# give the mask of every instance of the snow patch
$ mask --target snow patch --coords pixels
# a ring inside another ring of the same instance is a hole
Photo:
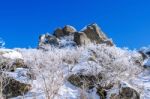
[[[14,50],[8,49],[0,49],[0,55],[4,57],[5,58],[13,59],[17,59],[20,58],[18,59],[23,59],[23,58],[21,54],[21,53],[18,52]]]

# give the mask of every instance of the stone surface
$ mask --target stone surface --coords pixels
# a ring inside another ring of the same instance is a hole
[[[74,33],[75,31],[76,33],[76,30],[73,26],[67,25],[63,28],[64,35],[68,36]]]
[[[105,34],[101,31],[100,27],[96,24],[90,24],[92,25],[88,25],[86,28],[86,29],[83,30],[83,31],[92,42],[96,41],[94,42],[99,43],[100,43],[108,39]]]
[[[113,46],[114,45],[112,41],[109,39],[108,38],[101,30],[98,26],[97,24],[90,24],[92,25],[88,25],[84,30],[83,28],[82,32],[76,32],[74,35],[74,41],[75,41],[77,45],[86,45],[92,43],[99,44],[104,43],[108,45]]]
[[[118,88],[114,90],[117,90],[115,94],[114,92],[116,91],[113,91],[113,93],[111,93],[109,98],[112,99],[140,99],[140,94],[134,89],[126,83],[122,82],[121,82]]]
[[[101,74],[95,75],[88,75],[78,74],[74,74],[72,75],[68,78],[68,80],[69,82],[78,87],[91,88],[95,86],[102,78],[102,75]]]
[[[60,42],[63,41],[65,41],[65,37],[73,37],[72,43],[73,41],[75,45],[87,45],[91,43],[98,44],[102,44],[104,43],[110,46],[113,46],[114,45],[112,41],[113,40],[108,39],[108,38],[102,31],[98,25],[94,23],[95,24],[91,24],[87,26],[83,29],[81,31],[77,31],[73,26],[67,25],[62,28],[58,28],[54,31],[53,35],[45,34],[41,35],[39,38],[39,47],[37,48],[44,48],[41,46],[50,45],[59,46],[59,47],[61,46]],[[67,44],[69,45],[68,42]]]
[[[74,41],[75,41],[77,45],[86,45],[90,43],[91,41],[84,32],[75,32],[74,37]]]
[[[54,32],[54,36],[56,36],[58,38],[65,36],[65,35],[62,29],[61,28],[57,28]]]
[[[67,25],[63,28],[58,28],[55,30],[53,35],[57,37],[58,38],[71,35],[75,33],[73,32],[76,32],[76,30],[73,26]]]
[[[6,78],[8,79],[4,79],[3,86],[5,86],[3,89],[3,94],[5,98],[6,96],[6,99],[10,98],[11,97],[15,97],[20,95],[24,95],[26,93],[30,90],[31,90],[31,85],[29,84],[22,83],[12,78]]]

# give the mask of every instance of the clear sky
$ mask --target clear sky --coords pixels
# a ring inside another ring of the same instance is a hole
[[[0,0],[0,36],[4,39],[6,43],[6,47],[10,48],[19,47],[36,47],[38,40],[38,35],[48,32],[52,33],[56,27],[61,27],[68,24],[75,27],[79,30],[86,25],[95,22],[100,25],[102,29],[108,36],[112,38],[116,45],[120,47],[139,48],[143,46],[148,46],[150,43],[150,0]]]

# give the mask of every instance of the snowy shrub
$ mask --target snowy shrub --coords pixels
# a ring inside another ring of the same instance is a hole
[[[80,73],[94,75],[101,73],[103,77],[103,79],[98,83],[102,86],[106,86],[107,84],[114,83],[120,80],[125,80],[125,81],[134,77],[142,71],[140,61],[141,63],[141,55],[134,51],[128,51],[127,49],[123,49],[113,46],[111,47],[104,44],[97,45],[91,44],[92,45],[77,47],[68,47],[60,48],[47,46],[47,50],[37,49],[15,49],[20,52],[21,52],[24,60],[28,67],[33,71],[37,78],[36,81],[38,82],[34,85],[33,83],[33,87],[38,87],[38,90],[40,90],[44,92],[47,99],[53,99],[59,93],[57,93],[59,89],[64,83],[68,77],[72,74],[82,72]]]
[[[52,99],[57,93],[58,90],[63,83],[64,79],[65,79],[64,75],[67,75],[69,73],[69,69],[70,69],[68,65],[65,64],[75,64],[75,60],[77,60],[78,59],[80,54],[79,53],[75,51],[75,49],[70,50],[69,48],[63,49],[53,48],[49,48],[49,50],[47,51],[40,50],[34,49],[16,49],[22,53],[24,60],[28,67],[33,71],[37,78],[37,82],[40,82],[39,86],[38,86],[41,90],[45,92],[45,94],[48,99]]]
[[[92,75],[96,75],[95,76],[101,72],[102,78],[99,82],[95,83],[104,87],[108,86],[108,85],[116,83],[118,81],[128,81],[133,78],[137,76],[143,69],[142,64],[140,64],[144,61],[142,61],[142,57],[138,52],[134,51],[130,51],[126,49],[122,49],[114,46],[111,47],[104,44],[96,45],[90,44],[92,45],[80,47],[75,51],[79,52],[80,50],[80,56],[77,60],[78,63],[74,65],[74,66],[71,71],[72,71],[72,74]],[[99,79],[98,77],[97,79]],[[84,85],[86,85],[85,83]]]
[[[5,42],[1,37],[0,39],[0,48],[3,48],[5,44]]]
[[[104,76],[103,80],[102,80],[101,84],[106,84],[111,82],[112,83],[118,80],[126,80],[130,79],[140,73],[142,70],[141,64],[138,64],[135,62],[140,61],[141,61],[139,57],[141,57],[141,55],[136,52],[134,52],[123,49],[118,48],[114,46],[110,47],[105,45],[100,45],[96,46],[90,45],[92,46],[88,46],[88,49],[92,50],[96,53],[97,67],[101,67],[102,69],[100,71]]]

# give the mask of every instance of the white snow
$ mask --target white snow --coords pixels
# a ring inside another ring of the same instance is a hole
[[[101,71],[102,69],[102,67],[101,66],[97,66],[99,65],[94,62],[90,61],[88,62],[83,62],[74,66],[74,68],[72,68],[72,73],[77,74],[78,73],[87,74],[91,74],[95,73],[95,74]]]
[[[150,99],[150,71],[142,71],[134,62],[139,55],[137,52],[125,50],[120,48],[114,47],[108,47],[104,45],[97,45],[99,46],[92,45],[88,45],[90,46],[72,48],[74,47],[62,48],[63,49],[54,48],[50,51],[44,52],[40,50],[32,49],[19,49],[22,50],[22,54],[16,51],[8,49],[0,49],[1,55],[4,57],[13,59],[18,58],[22,58],[23,56],[25,61],[29,61],[29,65],[33,67],[38,67],[37,65],[41,66],[44,70],[42,72],[46,79],[49,77],[50,79],[54,76],[56,80],[58,76],[59,78],[60,79],[60,75],[58,75],[57,75],[57,71],[60,64],[64,68],[60,69],[65,73],[61,76],[67,77],[69,74],[76,73],[80,72],[84,74],[91,73],[93,74],[97,72],[105,72],[106,78],[106,80],[112,81],[117,79],[121,80],[125,79],[126,80],[131,80],[130,84],[135,86],[140,89],[143,88],[143,90],[141,91],[143,99]],[[59,81],[63,83],[62,85],[60,84],[58,92],[54,99],[77,99],[83,94],[89,98],[86,99],[91,99],[92,96],[94,98],[92,99],[97,99],[101,98],[96,94],[96,88],[89,90],[84,90],[84,91],[79,88],[76,87],[69,83],[69,82],[60,80]],[[45,99],[45,93],[43,89],[42,89],[44,86],[43,81],[44,80],[39,77],[37,77],[37,79],[32,81],[32,83],[33,89],[25,95],[25,99],[33,99],[34,94],[36,98],[37,99]],[[7,73],[11,76],[15,78],[20,81],[27,79],[26,76],[26,72],[28,72],[24,69],[19,68],[13,73]],[[61,39],[62,46],[63,45],[72,44],[72,37],[66,37]],[[89,58],[93,55],[92,51],[96,53],[97,56],[94,61],[89,60]],[[113,88],[115,89],[110,90],[110,93],[118,93],[118,89]],[[135,73],[139,71],[144,73],[138,75],[138,77],[134,77]],[[77,60],[75,61],[77,62],[68,64],[66,60],[72,61]],[[150,60],[148,59],[149,60],[145,60],[144,64],[150,64]],[[37,68],[37,74],[40,75],[38,71],[41,68]],[[123,83],[121,87],[125,86],[125,87],[129,85],[127,85]],[[12,99],[19,99],[22,97],[20,96]],[[52,71],[54,70],[52,68],[56,69],[56,71]],[[48,66],[46,67],[44,68],[44,66]],[[64,61],[65,58],[65,63]],[[49,75],[47,74],[50,73]]]
[[[13,78],[23,83],[29,83],[29,79],[27,75],[28,71],[28,69],[20,68],[15,68],[17,69],[13,72],[5,72],[8,76]]]
[[[66,47],[70,48],[74,46],[75,44],[76,43],[72,40],[74,39],[73,35],[69,35],[71,36],[65,36],[60,38],[59,43],[60,43],[60,47]]]
[[[148,70],[143,71],[141,74],[140,73],[138,77],[131,80],[130,83],[133,87],[138,88],[140,88],[141,98],[142,99],[150,99],[150,71]]]
[[[147,66],[146,67],[146,68],[149,67],[150,67],[150,58],[149,58],[145,60],[144,59],[143,65]]]
[[[76,87],[72,85],[68,82],[65,83],[65,84],[61,86],[58,92],[58,96],[55,97],[55,99],[75,99],[79,98],[80,94],[80,92],[79,88]]]
[[[95,88],[92,89],[87,91],[85,90],[81,90],[81,89],[74,86],[68,82],[64,82],[66,83],[62,86],[61,87],[58,92],[58,96],[53,99],[81,99],[82,95],[85,95],[87,99],[99,99],[101,98],[97,95],[96,91],[97,93],[97,89]]]
[[[22,54],[14,50],[8,49],[0,49],[0,55],[1,55],[6,58],[15,59],[19,59],[17,58],[22,59],[23,59],[22,55],[20,55]]]

